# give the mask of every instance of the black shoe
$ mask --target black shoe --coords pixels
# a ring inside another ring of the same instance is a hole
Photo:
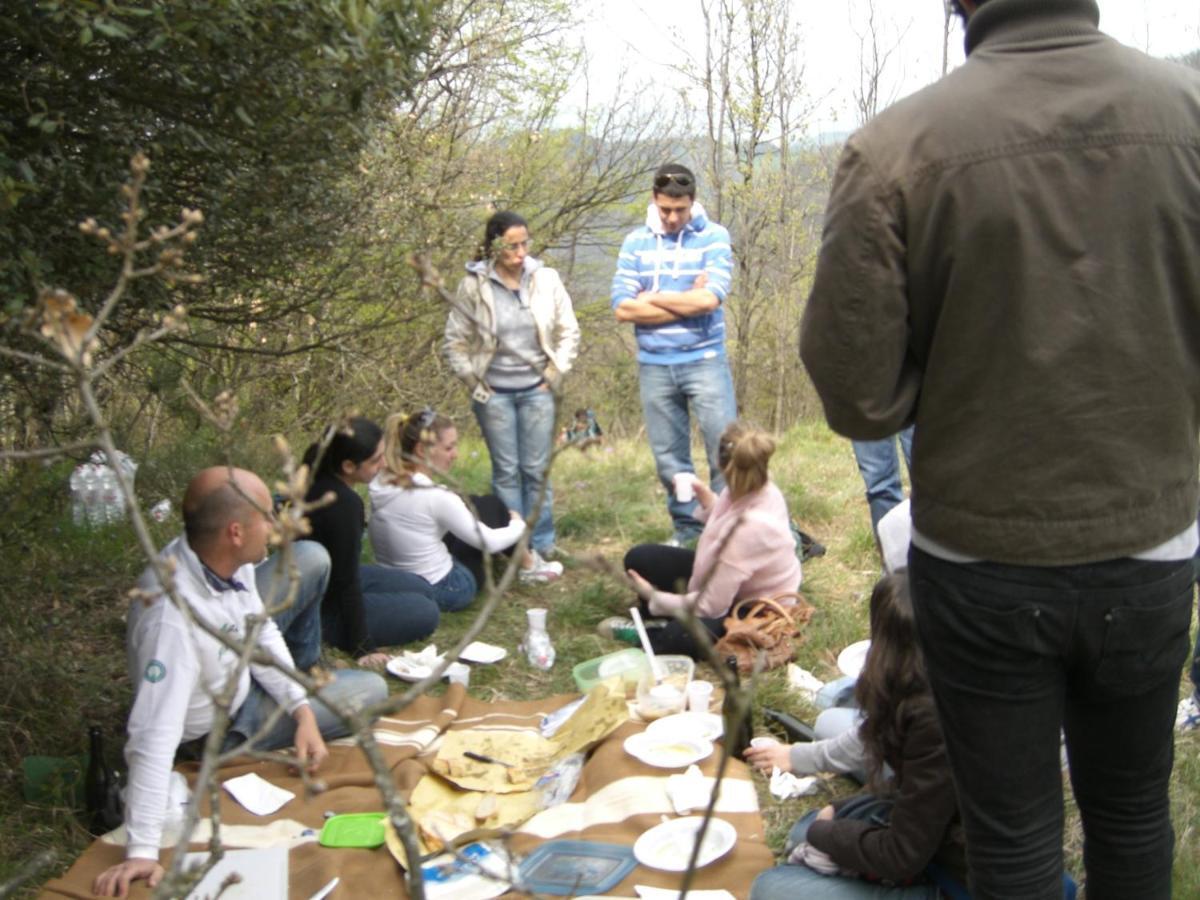
[[[790,743],[807,743],[816,740],[815,732],[811,726],[786,713],[764,707],[761,711],[765,718],[781,726],[787,735]]]

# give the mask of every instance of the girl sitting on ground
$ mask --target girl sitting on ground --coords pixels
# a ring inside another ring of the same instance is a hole
[[[434,599],[443,611],[458,611],[469,605],[483,581],[483,553],[492,554],[513,548],[526,529],[524,520],[495,496],[471,497],[471,506],[454,492],[433,480],[448,475],[458,455],[458,432],[451,420],[428,409],[410,415],[394,414],[385,423],[383,469],[370,484],[371,514],[368,531],[377,562],[420,576],[430,587]],[[549,581],[561,575],[562,563],[537,560],[526,553],[520,573],[522,581]]]
[[[909,900],[934,900],[940,896],[938,884],[929,878],[930,872],[949,884],[965,883],[965,856],[955,792],[941,732],[916,638],[912,608],[905,575],[887,575],[877,583],[870,601],[871,647],[856,686],[856,695],[864,716],[857,732],[866,752],[867,794],[844,798],[801,818],[789,835],[787,863],[760,874],[752,887],[751,900],[779,900],[792,897]]]
[[[640,597],[643,616],[659,617],[647,624],[651,644],[656,653],[683,654],[699,658],[704,651],[676,615],[690,609],[714,641],[724,634],[724,619],[736,600],[795,592],[801,583],[801,569],[790,528],[786,502],[778,487],[769,479],[768,463],[777,446],[770,435],[738,421],[726,426],[719,443],[719,466],[727,484],[718,497],[700,480],[694,480],[697,516],[705,524],[695,550],[651,543],[633,547],[625,556],[624,566]],[[636,644],[638,640],[629,620],[617,618],[600,623],[601,633]]]
[[[384,566],[360,564],[362,537],[365,522],[364,503],[353,486],[370,483],[383,465],[382,429],[370,419],[356,417],[328,429],[322,440],[308,447],[303,462],[312,469],[313,480],[306,499],[313,503],[331,495],[332,501],[310,511],[311,539],[325,546],[331,561],[329,582],[321,603],[321,631],[326,642],[358,658],[359,665],[378,667],[387,663],[388,653],[373,652],[379,647],[402,644],[423,639],[437,628],[440,612],[426,583],[408,573]]]

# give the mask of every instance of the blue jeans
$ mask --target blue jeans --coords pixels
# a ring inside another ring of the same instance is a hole
[[[531,547],[540,552],[553,551],[555,540],[552,506],[553,492],[545,476],[552,452],[556,409],[554,394],[543,386],[513,393],[494,393],[485,405],[473,400],[472,406],[491,456],[493,493],[511,509],[519,512],[529,523],[544,485],[545,493],[531,536]]]
[[[853,450],[866,490],[866,497],[870,512],[873,532],[877,532],[878,521],[904,499],[899,461],[896,451],[896,436],[882,440],[870,441],[852,441]],[[913,427],[909,426],[898,435],[906,466],[911,470]]]
[[[321,622],[320,605],[328,584],[330,569],[330,558],[324,546],[314,541],[296,541],[291,547],[292,565],[298,577],[296,594],[290,606],[271,615],[283,636],[297,669],[306,671],[316,664],[319,658],[321,641]],[[275,553],[256,567],[255,578],[257,589],[268,612],[285,600],[291,585],[289,573],[281,570],[282,553]]]
[[[340,707],[358,710],[380,703],[388,696],[387,684],[379,674],[359,669],[344,669],[333,672],[333,680],[320,692],[331,702]],[[250,691],[245,701],[234,716],[222,746],[222,752],[230,751],[257,735],[278,708],[277,702],[253,679]],[[294,740],[295,722],[292,716],[285,713],[279,716],[267,732],[253,742],[253,749],[268,751],[291,746]],[[316,717],[318,727],[323,739],[330,740],[347,736],[351,732],[325,703],[316,697],[309,697],[309,702]]]
[[[1193,650],[1192,661],[1190,672],[1190,677],[1193,687],[1193,697],[1200,704],[1200,630],[1197,635],[1196,643]],[[1200,579],[1200,550],[1193,559],[1193,563],[1197,579]]]
[[[781,864],[760,874],[752,885],[750,900],[868,900],[938,900],[938,888],[932,884],[922,884],[903,887],[890,887],[852,877],[823,875],[801,864]],[[785,853],[790,853],[793,848],[805,840],[810,826],[818,813],[814,810],[800,819],[789,833]]]
[[[376,565],[360,565],[360,585],[367,638],[367,649],[404,644],[425,638],[436,630],[440,616],[438,604],[433,600],[431,586],[418,576],[392,567]],[[339,609],[333,606],[324,606],[321,615],[322,629],[326,642],[339,647],[348,645],[349,641],[345,635]]]
[[[1128,559],[1065,567],[1027,567],[987,563],[953,564],[913,548],[909,568],[918,632],[955,779],[966,838],[973,899],[1056,900],[1063,893],[1062,858],[1063,797],[1059,752],[1060,728],[1065,732],[1072,785],[1083,823],[1088,900],[1170,897],[1174,837],[1167,794],[1173,759],[1173,727],[1180,669],[1188,653],[1194,575],[1191,562],[1150,562]]]
[[[467,608],[475,597],[478,587],[474,577],[469,568],[456,558],[449,573],[432,586],[423,579],[419,579],[425,583],[439,609],[446,612],[456,612]]]
[[[712,488],[717,494],[725,486],[719,465],[719,439],[725,427],[737,417],[736,400],[727,359],[723,355],[693,362],[670,365],[639,363],[639,384],[647,435],[655,461],[658,478],[667,490],[667,507],[673,521],[675,538],[689,540],[699,536],[703,526],[695,517],[695,501],[679,502],[674,495],[672,480],[677,473],[695,471],[691,453],[691,430],[689,412],[694,415],[705,446]]]

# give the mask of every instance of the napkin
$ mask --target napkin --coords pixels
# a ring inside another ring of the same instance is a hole
[[[257,815],[268,815],[273,813],[295,797],[294,793],[274,785],[253,773],[226,780],[222,786],[242,805],[248,810]]]
[[[789,772],[785,772],[774,766],[769,783],[769,789],[772,795],[778,799],[782,800],[809,795],[815,793],[817,789],[817,778],[813,776],[799,777]]]
[[[811,701],[815,698],[817,693],[825,684],[810,672],[790,662],[787,667],[787,676],[790,687],[805,696]]]
[[[703,775],[697,765],[693,764],[687,768],[683,774],[674,774],[668,777],[666,790],[674,811],[680,815],[685,815],[694,810],[707,808],[714,785],[714,780]]]
[[[642,900],[677,900],[682,895],[678,890],[653,887],[642,885],[634,885],[635,891]],[[688,891],[687,897],[691,900],[736,900],[733,894],[724,889],[702,890],[693,889]]]

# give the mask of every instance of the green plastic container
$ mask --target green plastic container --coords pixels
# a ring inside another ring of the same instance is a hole
[[[318,842],[323,846],[335,848],[377,848],[385,843],[385,821],[388,814],[381,812],[336,815],[325,821]]]
[[[637,648],[628,648],[577,664],[573,669],[573,677],[581,693],[586,693],[599,682],[615,676],[622,676],[628,692],[634,690],[641,676],[649,671],[648,661],[644,652]]]

